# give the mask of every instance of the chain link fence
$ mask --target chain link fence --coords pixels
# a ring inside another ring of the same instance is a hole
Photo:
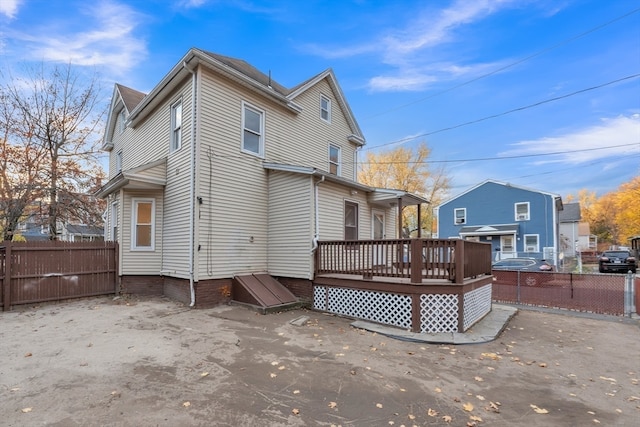
[[[569,309],[580,311],[614,315],[625,315],[625,285],[625,281],[629,279],[627,274],[587,274],[513,271],[501,271],[493,270],[494,279],[492,293],[492,300],[500,302]],[[637,299],[640,288],[640,279],[636,275],[632,280],[631,286],[627,286],[627,312],[629,309],[629,293],[634,294]],[[634,312],[639,308],[631,298],[635,306]]]

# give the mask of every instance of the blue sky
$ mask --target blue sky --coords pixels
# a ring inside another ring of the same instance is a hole
[[[147,93],[192,46],[245,60],[289,88],[331,66],[368,141],[364,151],[409,147],[424,141],[432,150],[433,167],[444,165],[452,180],[451,196],[485,180],[494,179],[565,196],[585,188],[601,195],[640,174],[640,4],[635,0],[556,0],[312,1],[193,0],[105,1],[0,0],[0,66],[15,73],[28,63],[70,63],[97,69],[105,82],[107,99],[115,81]]]

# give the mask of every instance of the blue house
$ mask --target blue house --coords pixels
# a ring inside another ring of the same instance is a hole
[[[556,265],[559,246],[559,211],[564,210],[560,195],[518,186],[492,180],[487,180],[479,184],[435,207],[435,214],[438,226],[438,238],[461,238],[475,241],[491,243],[495,260],[512,257],[532,257],[546,260]]]

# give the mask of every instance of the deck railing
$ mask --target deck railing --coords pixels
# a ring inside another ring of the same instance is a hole
[[[335,241],[320,241],[316,252],[315,275],[332,274],[350,274],[361,275],[366,279],[370,279],[374,276],[408,278],[411,283],[422,283],[424,279],[444,279],[456,283],[463,283],[465,278],[475,277],[484,274],[491,274],[491,248],[489,244],[456,239],[388,239],[380,240]]]

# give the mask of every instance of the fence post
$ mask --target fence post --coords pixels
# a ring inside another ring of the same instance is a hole
[[[7,311],[10,309],[11,301],[11,279],[12,273],[11,269],[12,263],[11,256],[12,258],[11,249],[12,241],[6,241],[5,244],[4,280],[3,281],[3,311]]]
[[[628,317],[632,317],[632,314],[636,313],[635,300],[635,295],[634,278],[634,274],[629,271],[625,277],[624,302],[624,316]]]

